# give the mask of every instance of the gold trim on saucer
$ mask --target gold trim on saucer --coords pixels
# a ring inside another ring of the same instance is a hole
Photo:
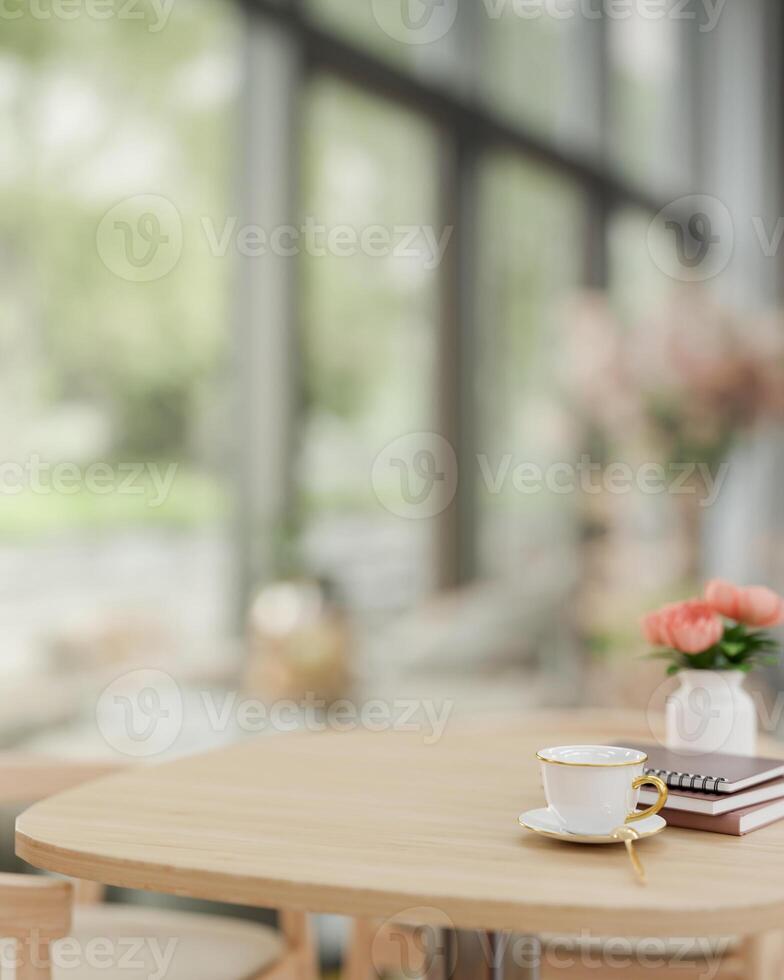
[[[572,833],[566,830],[550,830],[528,824],[523,818],[526,814],[520,814],[517,819],[520,826],[543,837],[570,842],[598,844],[611,843],[624,843],[623,838],[619,833],[620,828],[606,835],[588,835]],[[660,826],[652,829],[636,830],[637,839],[642,839],[659,834],[668,826],[662,817],[662,822]]]
[[[600,768],[633,766],[643,764],[648,761],[648,754],[639,750],[633,751],[640,751],[642,758],[633,761],[613,762],[576,762],[544,758],[542,751],[549,751],[545,749],[536,752],[536,757],[539,761],[554,765],[570,766],[577,767],[596,767]],[[603,748],[606,746],[598,746],[597,747]]]

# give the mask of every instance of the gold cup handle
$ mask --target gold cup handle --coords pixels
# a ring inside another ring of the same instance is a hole
[[[633,780],[632,787],[635,790],[646,784],[650,784],[656,788],[659,794],[658,800],[652,805],[642,811],[630,813],[626,818],[626,823],[643,819],[658,813],[666,803],[668,795],[668,789],[665,783],[658,777],[651,775],[642,775],[637,777]]]

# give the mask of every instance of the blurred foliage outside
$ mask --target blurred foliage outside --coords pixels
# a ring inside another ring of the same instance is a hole
[[[184,524],[216,519],[225,509],[220,466],[224,462],[232,264],[230,256],[215,259],[205,246],[201,218],[211,215],[220,227],[230,208],[235,152],[234,109],[239,81],[239,17],[234,5],[214,0],[173,4],[166,24],[154,31],[158,16],[148,4],[135,4],[143,20],[114,16],[98,20],[83,13],[74,20],[23,18],[4,20],[0,43],[0,272],[4,299],[0,312],[0,431],[4,460],[24,461],[36,453],[53,464],[67,459],[85,467],[94,461],[159,461],[179,464],[173,492],[163,507],[150,509],[141,495],[36,495],[29,491],[2,499],[0,535],[34,534],[67,528],[145,522]],[[146,283],[123,282],[101,263],[94,236],[102,215],[122,198],[144,192],[167,196],[182,214],[184,247],[179,264],[164,278]]]

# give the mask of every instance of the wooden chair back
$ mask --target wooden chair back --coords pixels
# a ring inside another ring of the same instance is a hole
[[[0,938],[15,941],[15,980],[51,980],[50,943],[69,934],[71,924],[72,886],[68,881],[34,875],[0,874]]]
[[[86,762],[57,759],[33,754],[5,752],[0,754],[0,805],[30,804],[64,790],[123,768],[114,762]]]

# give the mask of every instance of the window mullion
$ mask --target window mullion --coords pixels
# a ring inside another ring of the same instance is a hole
[[[450,241],[441,266],[437,413],[439,432],[453,447],[457,460],[459,478],[455,497],[437,520],[437,585],[443,589],[470,580],[476,573],[476,542],[477,524],[475,482],[475,427],[476,421],[474,379],[477,302],[476,297],[478,210],[478,146],[463,133],[445,133],[442,143],[441,186],[441,222],[452,229]]]
[[[297,334],[295,306],[297,263],[295,258],[270,252],[261,257],[240,256],[238,266],[238,291],[235,327],[235,349],[238,384],[235,421],[238,477],[235,510],[239,610],[242,615],[253,587],[276,575],[284,530],[288,526],[298,402]],[[301,46],[295,34],[251,13],[246,34],[246,84],[241,119],[244,147],[238,227],[259,226],[267,230],[296,224],[299,165],[297,148],[298,116],[303,69]]]

